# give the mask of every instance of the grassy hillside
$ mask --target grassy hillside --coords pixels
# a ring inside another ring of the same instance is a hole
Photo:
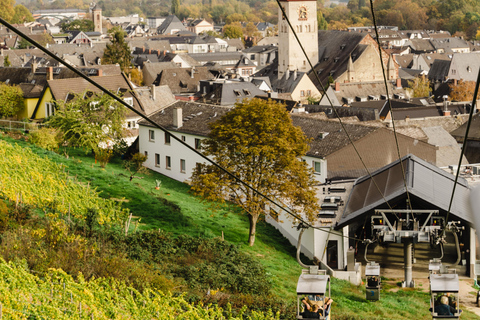
[[[236,208],[227,206],[221,210],[213,211],[206,205],[188,193],[188,186],[152,172],[129,181],[129,175],[123,168],[120,159],[110,163],[104,170],[97,165],[92,157],[77,149],[64,150],[61,155],[38,148],[22,140],[15,141],[4,135],[0,139],[9,143],[17,143],[24,148],[29,148],[36,154],[62,165],[67,175],[73,180],[96,189],[100,196],[109,199],[115,199],[125,209],[132,213],[133,217],[128,237],[122,240],[123,249],[126,255],[123,259],[131,258],[135,249],[140,253],[134,262],[117,258],[119,268],[126,263],[131,263],[133,273],[138,273],[139,280],[150,262],[156,247],[146,248],[141,246],[146,243],[141,232],[146,231],[156,235],[160,229],[172,236],[168,239],[190,236],[192,240],[201,237],[209,247],[213,242],[206,240],[222,237],[222,231],[226,242],[234,245],[239,251],[239,257],[244,254],[265,267],[271,298],[279,304],[277,310],[282,312],[282,318],[292,319],[291,307],[295,300],[295,288],[300,269],[294,258],[294,248],[272,227],[263,222],[259,222],[255,247],[250,247],[246,244],[248,237],[248,220]],[[402,319],[409,318],[428,319],[428,295],[420,290],[400,290],[396,287],[385,288],[380,302],[365,302],[365,289],[344,281],[332,279],[332,297],[335,301],[332,310],[332,319]],[[224,263],[226,259],[221,256],[205,259],[205,256],[214,256],[214,251],[207,253],[196,250],[199,255],[195,256],[183,251],[181,243],[175,246],[176,255],[168,255],[166,263],[159,266],[169,272],[176,268],[173,263],[179,263],[178,269],[187,270],[189,266],[197,266],[199,261],[206,269],[195,274],[206,274],[205,270],[212,270],[214,265]],[[258,298],[246,295],[235,297],[225,294],[226,302],[242,301],[246,304],[259,306]],[[107,236],[101,236],[99,244],[113,252],[115,248]],[[156,179],[163,180],[160,191],[154,188]],[[465,311],[461,319],[476,319]],[[171,273],[167,278],[175,282],[178,273]],[[222,288],[212,287],[211,290],[222,295]],[[157,270],[158,276],[157,280],[161,279],[163,270]],[[48,224],[40,227],[50,231]],[[271,306],[273,301],[269,300],[265,306]],[[112,258],[105,255],[100,261]],[[90,248],[87,244],[93,240],[85,240],[86,247]],[[203,263],[210,259],[211,265]],[[75,248],[69,244],[69,248]]]

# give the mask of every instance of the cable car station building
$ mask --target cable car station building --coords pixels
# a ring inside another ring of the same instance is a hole
[[[383,267],[397,269],[400,278],[405,270],[406,286],[414,286],[411,278],[407,279],[407,268],[410,268],[408,277],[416,276],[412,271],[412,265],[408,266],[407,261],[413,262],[413,271],[428,273],[428,261],[434,258],[440,258],[444,264],[455,265],[460,276],[473,276],[476,254],[476,242],[472,211],[469,204],[470,189],[466,179],[459,177],[447,222],[447,214],[454,184],[455,176],[413,155],[408,155],[366,176],[357,179],[349,185],[332,183],[320,186],[320,196],[323,200],[322,209],[315,224],[319,229],[308,228],[304,233],[302,243],[302,252],[315,261],[332,276],[348,280],[357,284],[361,283],[362,267],[368,262],[363,260],[365,248],[369,259],[380,263]],[[285,226],[288,222],[287,216],[278,218],[285,223],[279,223],[270,218],[266,219],[278,228],[292,243],[296,244],[297,229]],[[373,244],[367,246],[354,239],[371,239]],[[344,206],[339,206],[342,210],[333,211],[335,206],[344,201]],[[445,233],[444,228],[451,230]]]

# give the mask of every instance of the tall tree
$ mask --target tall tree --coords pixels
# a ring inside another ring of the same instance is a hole
[[[14,15],[11,21],[12,23],[17,24],[23,23],[26,22],[30,22],[34,21],[34,19],[30,11],[24,6],[20,4],[14,7],[15,14]]]
[[[173,15],[177,15],[179,11],[180,7],[180,0],[172,0],[171,8],[171,12]]]
[[[21,111],[24,106],[23,101],[23,93],[20,87],[14,85],[12,86],[1,82],[0,87],[0,116],[5,118],[14,116],[20,111]]]
[[[412,92],[412,97],[429,97],[432,90],[430,82],[427,78],[423,76],[424,77],[418,77],[416,78],[412,81],[408,81],[408,86],[409,88]]]
[[[63,134],[63,138],[72,146],[84,147],[88,150],[92,150],[97,153],[106,145],[118,143],[125,137],[125,131],[123,127],[126,117],[127,109],[121,104],[106,94],[100,96],[87,91],[76,95],[73,99],[66,103],[62,101],[56,101],[57,109],[54,115],[49,118],[47,122],[51,127],[60,129]]]
[[[285,106],[270,100],[253,99],[236,104],[235,108],[210,126],[211,130],[209,137],[202,145],[202,149],[205,154],[212,157],[219,165],[233,173],[239,178],[260,193],[287,205],[292,211],[304,214],[310,220],[318,209],[317,201],[313,187],[314,181],[312,171],[302,159],[308,149],[307,139],[300,128],[294,126]],[[204,199],[222,202],[231,199],[245,211],[249,219],[250,227],[248,243],[251,247],[255,243],[256,223],[262,215],[274,214],[269,208],[272,204],[256,192],[245,186],[213,165],[199,165],[192,176],[192,191]]]
[[[119,27],[113,27],[108,32],[112,39],[110,44],[107,44],[104,52],[103,61],[106,64],[119,64],[123,71],[126,73],[131,65],[132,55],[129,46],[125,40],[125,32]]]
[[[94,24],[92,20],[88,19],[76,19],[72,21],[66,20],[61,23],[61,28],[64,32],[67,31],[72,31],[76,30],[85,32],[94,31]]]
[[[233,23],[228,25],[225,25],[223,29],[223,33],[225,38],[235,39],[239,38],[243,38],[243,29],[240,23],[238,22]]]
[[[15,0],[0,0],[0,17],[4,19],[8,22],[11,22],[11,20],[14,16],[15,14],[15,10],[14,8],[15,4]]]

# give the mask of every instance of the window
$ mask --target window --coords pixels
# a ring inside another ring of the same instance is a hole
[[[171,158],[170,156],[166,156],[166,169],[171,169]]]
[[[316,174],[320,174],[321,172],[321,163],[316,161],[313,161],[313,166],[315,175]]]
[[[307,96],[311,96],[311,90],[307,90]]]
[[[148,158],[148,152],[146,151],[144,151],[145,156]]]
[[[186,140],[186,138],[183,134],[181,137],[181,140],[185,142]]]
[[[133,99],[132,97],[128,97],[123,99],[129,106],[133,106]]]
[[[165,133],[165,144],[168,144],[168,146],[171,142],[171,138],[169,133]]]
[[[197,150],[201,149],[201,140],[199,138],[195,138],[195,149]]]
[[[246,89],[243,89],[244,94],[247,96],[251,95],[250,94],[250,91]]]
[[[233,90],[235,94],[235,96],[238,96],[236,97],[241,96],[241,94],[240,90]]]
[[[184,159],[180,159],[180,171],[181,173],[185,173],[186,171],[186,161]]]
[[[300,96],[303,97],[305,96],[305,91],[303,90],[300,91]]]
[[[149,130],[149,141],[155,141],[155,134],[154,130]]]
[[[55,114],[55,108],[53,103],[47,102],[45,104],[45,118],[47,118]]]
[[[158,167],[160,166],[160,155],[156,153],[155,154],[155,166]]]

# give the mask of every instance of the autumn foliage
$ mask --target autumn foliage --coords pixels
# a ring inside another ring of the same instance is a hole
[[[217,164],[226,169],[247,184],[250,188],[217,167],[212,165],[199,165],[192,176],[192,191],[206,200],[221,202],[229,200],[240,206],[248,215],[250,224],[249,245],[254,245],[256,224],[261,216],[272,214],[281,210],[263,196],[266,196],[297,214],[303,214],[307,219],[312,217],[318,208],[313,186],[314,182],[312,170],[300,159],[308,150],[307,139],[300,128],[294,126],[284,105],[260,99],[253,99],[238,104],[221,119],[211,124],[211,131],[207,140],[202,144],[204,153],[214,158]]]

